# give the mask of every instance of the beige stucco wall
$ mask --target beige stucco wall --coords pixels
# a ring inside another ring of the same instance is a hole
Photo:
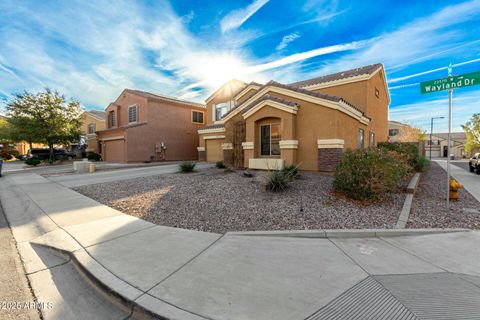
[[[87,151],[99,152],[97,135],[96,133],[88,134],[88,127],[90,123],[95,125],[94,131],[100,131],[106,129],[106,121],[98,118],[87,112],[82,113],[82,121],[81,132],[86,138],[87,147]]]

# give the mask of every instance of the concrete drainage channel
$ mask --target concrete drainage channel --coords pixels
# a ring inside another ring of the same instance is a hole
[[[412,178],[407,187],[407,193],[405,201],[400,215],[396,225],[395,228],[400,229],[401,229],[405,228],[408,221],[411,210],[414,195],[416,191],[420,180],[421,174],[422,173],[415,173],[415,174]]]

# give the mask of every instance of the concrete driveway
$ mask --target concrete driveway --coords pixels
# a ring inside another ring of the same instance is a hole
[[[179,164],[164,164],[166,165],[152,166],[128,169],[101,171],[88,174],[77,174],[49,177],[49,180],[70,188],[93,184],[117,181],[162,174],[174,173],[179,171]],[[212,167],[212,164],[204,163],[197,163],[196,170]]]
[[[0,199],[9,220],[34,291],[38,299],[54,301],[55,308],[43,312],[45,319],[73,319],[80,315],[86,318],[96,313],[103,319],[124,319],[126,314],[134,318],[158,315],[168,319],[436,319],[480,319],[480,247],[480,232],[461,230],[330,230],[287,232],[257,232],[217,234],[159,226],[124,214],[85,197],[62,185],[34,174],[8,175],[0,185]],[[103,291],[102,297],[94,296],[98,290]],[[92,291],[91,284],[98,289]]]

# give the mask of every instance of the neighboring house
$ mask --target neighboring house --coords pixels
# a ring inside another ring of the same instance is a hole
[[[411,127],[410,125],[396,121],[388,121],[388,140],[391,142],[418,142],[420,137],[419,134],[419,129]]]
[[[98,139],[96,131],[101,131],[106,129],[106,113],[103,111],[94,110],[85,111],[82,115],[82,124],[81,129],[82,135],[82,139],[86,146],[86,152],[92,152],[99,153],[100,148]]]
[[[300,169],[328,172],[333,171],[340,160],[345,149],[363,148],[388,139],[388,107],[390,100],[383,65],[376,64],[286,85],[271,81],[265,84],[253,83],[247,84],[236,81],[226,83],[206,100],[207,108],[207,126],[198,131],[200,136],[198,150],[199,158],[208,161],[224,161],[226,165],[256,169],[279,169],[286,165],[298,165]]]
[[[198,134],[197,130],[205,126],[205,105],[137,90],[125,89],[116,100],[105,109],[108,129],[97,131],[97,135],[100,142],[100,150],[103,160],[117,162],[135,162],[173,160],[192,160],[197,159]]]
[[[12,143],[8,141],[0,141],[0,150],[15,150],[21,155],[23,155],[27,154],[30,149],[30,145],[28,142],[24,141],[13,143]],[[35,148],[43,148],[47,147],[46,145],[39,143],[32,143],[32,147]],[[2,115],[0,115],[0,121],[6,121],[6,117]]]
[[[429,139],[426,148],[426,155],[429,156],[431,147],[432,158],[447,157],[448,153],[448,133],[433,133],[431,143]],[[452,132],[451,135],[450,154],[454,154],[456,158],[464,158],[468,156],[465,151],[466,137],[466,132]]]

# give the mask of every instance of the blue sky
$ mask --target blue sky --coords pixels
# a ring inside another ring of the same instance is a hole
[[[264,0],[228,1],[120,1],[36,1],[2,0],[0,4],[0,98],[8,100],[14,92],[43,90],[47,86],[79,100],[86,109],[103,109],[127,87],[198,101],[202,101],[221,83],[231,78],[247,81],[265,82],[271,79],[286,83],[379,62],[385,65],[391,94],[390,119],[407,122],[428,129],[431,116],[446,116],[448,112],[448,92],[419,95],[419,82],[447,76],[446,66],[452,61],[455,75],[480,70],[480,1],[326,1],[316,0],[294,1]],[[454,91],[454,130],[460,130],[460,126],[475,112],[480,112],[480,86]],[[447,120],[436,120],[438,131],[447,130]]]

